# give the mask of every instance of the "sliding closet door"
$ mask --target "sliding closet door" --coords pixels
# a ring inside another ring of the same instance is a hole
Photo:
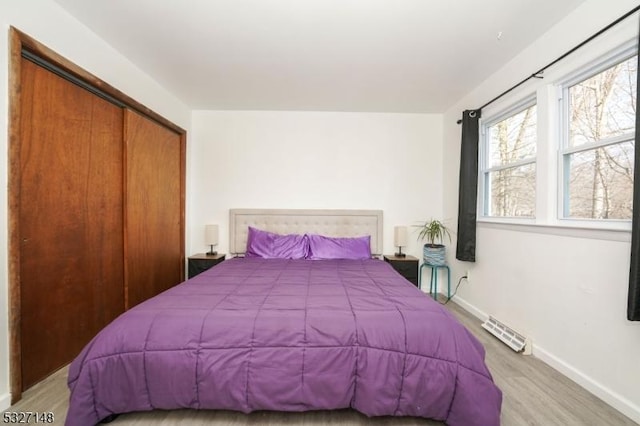
[[[20,287],[22,388],[25,389],[72,360],[93,336],[124,309],[123,281],[124,277],[123,244],[123,143],[123,110],[23,58],[21,64],[20,179],[18,230],[20,236],[19,261]]]
[[[127,309],[169,288],[182,281],[184,276],[184,226],[183,222],[184,200],[184,144],[182,136],[155,122],[128,109],[125,113],[125,152],[126,173],[125,196],[125,256],[126,260],[125,273],[125,288]]]

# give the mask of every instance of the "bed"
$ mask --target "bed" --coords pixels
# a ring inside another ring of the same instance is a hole
[[[352,408],[368,416],[417,416],[445,421],[449,426],[499,425],[502,396],[484,362],[484,347],[443,307],[431,299],[393,270],[390,265],[376,258],[382,252],[382,212],[362,210],[258,210],[236,209],[230,211],[230,252],[237,256],[125,312],[97,335],[72,362],[69,372],[70,401],[66,426],[91,426],[120,413],[161,409],[229,409],[247,413],[258,410],[298,411]],[[367,235],[371,255],[367,258],[262,258],[244,253],[252,228],[276,234],[320,235],[352,241]]]

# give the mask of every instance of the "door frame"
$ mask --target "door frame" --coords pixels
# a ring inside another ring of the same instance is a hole
[[[8,136],[8,264],[9,334],[9,365],[11,404],[14,404],[22,398],[21,325],[21,313],[20,248],[21,234],[19,225],[20,197],[20,135],[21,107],[20,103],[21,81],[21,64],[23,51],[42,59],[64,73],[66,78],[86,88],[89,87],[108,96],[121,103],[127,108],[134,110],[179,134],[181,146],[181,237],[181,255],[184,260],[185,242],[185,203],[186,181],[186,131],[72,62],[63,57],[28,35],[11,26],[9,32],[9,57],[8,94],[9,100]]]

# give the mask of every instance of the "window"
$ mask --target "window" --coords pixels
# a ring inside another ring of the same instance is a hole
[[[560,151],[561,177],[561,217],[572,219],[631,219],[632,205],[637,67],[637,57],[627,53],[607,62],[589,75],[564,86],[562,99],[564,112],[563,143]]]
[[[571,60],[556,64],[488,108],[483,108],[480,124],[478,191],[478,220],[497,223],[501,226],[531,229],[541,232],[602,237],[615,239],[628,237],[620,232],[631,230],[634,175],[638,64],[637,28],[629,28],[627,35],[618,37],[606,44],[587,49]]]
[[[480,185],[483,196],[481,201],[483,216],[494,217],[518,217],[531,218],[535,217],[536,199],[536,154],[537,132],[537,106],[531,101],[516,110],[489,121],[482,126],[483,138],[481,164],[481,180]]]

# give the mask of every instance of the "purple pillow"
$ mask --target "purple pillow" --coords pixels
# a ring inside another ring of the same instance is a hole
[[[287,235],[282,235],[257,229],[249,226],[248,229],[248,235],[246,251],[245,257],[277,258],[282,259],[305,259],[309,253],[307,236],[293,234]]]
[[[309,248],[309,254],[308,259],[318,260],[327,259],[371,259],[370,236],[366,236],[351,238],[347,238],[329,237],[320,235],[308,234]]]

